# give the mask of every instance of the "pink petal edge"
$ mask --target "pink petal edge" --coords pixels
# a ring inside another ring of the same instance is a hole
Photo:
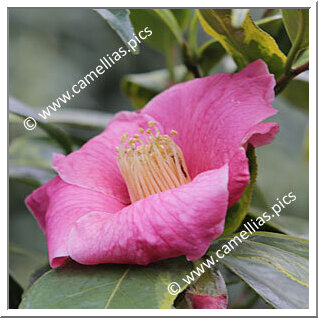
[[[68,248],[71,258],[82,264],[115,263],[130,263],[146,265],[151,262],[166,258],[186,255],[188,260],[198,259],[205,253],[211,242],[223,232],[224,220],[227,208],[228,192],[227,188],[228,176],[228,165],[219,169],[205,172],[199,175],[190,183],[183,186],[150,196],[124,208],[116,214],[110,214],[102,212],[92,212],[77,220],[69,236]]]

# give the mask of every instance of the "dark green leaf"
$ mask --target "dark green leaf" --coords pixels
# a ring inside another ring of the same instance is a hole
[[[232,233],[238,229],[248,212],[249,208],[252,198],[253,190],[256,182],[257,172],[257,162],[254,148],[249,148],[247,152],[247,156],[249,160],[250,182],[246,188],[242,196],[237,203],[228,209],[225,222],[225,226],[224,230],[223,235],[227,235]]]
[[[202,25],[205,31],[214,38],[221,43],[224,48],[233,58],[237,64],[239,69],[243,68],[248,64],[258,59],[261,59],[266,62],[271,72],[277,77],[283,73],[286,59],[285,55],[280,50],[275,41],[272,37],[257,26],[253,21],[249,13],[247,13],[244,21],[240,27],[234,27],[231,22],[232,20],[232,13],[231,9],[198,9],[197,11]]]
[[[243,280],[249,285],[268,303],[277,308],[308,308],[308,273],[308,242],[309,241],[280,234],[264,232],[256,232],[247,239],[240,242],[236,238],[237,246],[232,242],[233,249],[223,258],[218,260],[239,276]],[[212,244],[209,254],[212,254],[219,249],[225,251],[225,246],[229,246],[229,241],[235,237],[223,237]]]
[[[181,45],[182,43],[182,32],[178,24],[177,20],[173,14],[170,9],[131,9],[131,20],[136,30],[141,30],[148,26],[151,31],[152,31],[152,35],[147,37],[144,42],[153,47],[163,52],[166,52],[167,48],[170,48],[175,41]]]
[[[176,296],[171,295],[168,291],[167,288],[170,283],[176,281],[182,281],[182,277],[192,270],[191,263],[182,258],[176,258],[154,263],[148,266],[125,265],[111,264],[92,266],[86,266],[73,263],[69,263],[61,268],[52,270],[39,278],[28,290],[24,295],[20,307],[21,309],[32,308],[93,308],[97,309],[124,308],[171,308]],[[186,286],[185,282],[181,287],[181,292]]]
[[[255,22],[256,25],[264,31],[274,37],[278,34],[283,24],[281,16],[275,15],[277,16],[273,16],[262,19]]]
[[[153,9],[153,10],[164,22],[168,27],[174,36],[178,44],[181,45],[183,41],[182,32],[179,26],[178,22],[176,18],[171,11],[172,10],[166,9]]]
[[[21,287],[10,275],[9,278],[9,309],[17,309],[21,300],[21,295],[22,297],[23,290]]]
[[[225,56],[226,52],[220,43],[221,42],[215,41],[217,40],[214,40],[207,42],[199,48],[198,56],[199,64],[204,75],[207,75],[210,70],[219,63],[221,59]]]
[[[126,46],[131,49],[127,43],[132,39],[134,39],[134,29],[130,21],[129,15],[130,13],[128,9],[94,9],[97,13],[105,19],[111,27],[118,35]],[[134,54],[138,54],[140,50],[139,45],[136,41],[136,50],[130,50]]]
[[[9,110],[10,112],[23,118],[26,117],[33,117],[37,122],[38,126],[44,130],[47,134],[58,142],[64,150],[66,154],[72,152],[72,143],[68,135],[64,133],[61,129],[49,123],[45,120],[41,118],[36,113],[33,109],[23,103],[12,97],[9,97]]]
[[[309,60],[309,49],[307,49],[303,51],[296,60],[293,66],[296,67],[298,67],[308,62]]]
[[[191,15],[191,11],[194,11],[190,9],[170,9],[170,10],[175,17],[178,22],[179,25],[182,30],[184,30],[187,28]]]

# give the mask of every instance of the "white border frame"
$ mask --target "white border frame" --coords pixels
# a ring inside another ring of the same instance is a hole
[[[46,1],[32,0],[27,2],[28,7],[76,7],[81,4],[88,8],[97,7],[119,7],[127,8],[136,7],[182,7],[195,4],[195,8],[202,7],[235,7],[239,4],[240,8],[265,7],[271,8],[294,7],[310,7],[310,66],[309,83],[310,89],[309,108],[310,112],[309,121],[309,142],[310,150],[309,167],[310,171],[309,178],[309,211],[310,221],[309,225],[310,267],[309,309],[283,309],[279,310],[257,309],[242,309],[220,310],[216,309],[212,311],[208,309],[197,310],[149,309],[113,309],[109,310],[99,309],[37,309],[7,309],[8,292],[7,288],[8,278],[7,258],[1,262],[1,291],[0,314],[8,316],[111,316],[129,315],[134,316],[164,316],[168,315],[179,316],[291,316],[316,316],[316,199],[316,83],[316,1],[299,1],[297,5],[290,6],[291,2],[284,0],[268,0],[255,6],[256,2],[243,0],[239,2],[225,0],[221,1],[222,6],[207,0],[188,3],[180,0],[176,1],[166,0],[148,2],[140,0],[130,1],[125,0],[119,1],[93,0],[86,4],[71,0],[64,0]],[[8,203],[7,157],[1,157],[1,164],[1,202],[7,202],[2,212],[1,234],[1,255],[7,255],[8,250],[7,245],[8,230],[7,225],[7,218],[5,213]],[[25,7],[27,1],[19,0],[2,2],[0,14],[1,34],[2,44],[5,40],[8,44],[8,7]],[[1,137],[6,136],[8,145],[8,125],[3,124],[8,115],[6,109],[7,101],[8,83],[3,71],[0,89],[2,104],[0,111],[3,125],[0,125]],[[0,53],[2,70],[7,69],[7,50],[2,49]],[[3,190],[7,188],[7,193]]]

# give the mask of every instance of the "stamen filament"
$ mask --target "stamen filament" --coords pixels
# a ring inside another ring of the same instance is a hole
[[[154,121],[150,121],[147,128],[140,127],[139,131],[142,135],[134,134],[127,142],[128,134],[124,134],[121,140],[120,146],[115,148],[118,154],[117,161],[120,171],[126,183],[129,194],[132,202],[135,202],[148,196],[178,187],[191,181],[186,166],[182,151],[175,143],[170,136],[161,134]],[[176,135],[177,131],[171,130],[171,135]]]

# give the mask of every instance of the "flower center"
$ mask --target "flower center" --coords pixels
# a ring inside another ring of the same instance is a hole
[[[115,148],[118,153],[117,161],[118,166],[127,186],[131,202],[135,202],[150,195],[178,187],[191,181],[187,169],[182,151],[178,145],[172,140],[172,136],[165,135],[161,135],[153,120],[148,123],[149,128],[145,130],[141,127],[139,130],[141,134],[136,134],[127,141],[129,133],[125,133],[122,137],[120,147]],[[176,131],[172,130],[170,135],[177,135]],[[152,128],[157,132],[153,133]]]

